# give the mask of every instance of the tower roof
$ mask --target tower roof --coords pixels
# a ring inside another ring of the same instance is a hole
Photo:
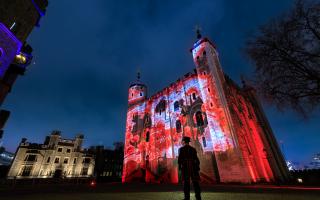
[[[139,70],[137,72],[137,78],[135,82],[130,85],[130,87],[137,86],[142,86],[146,87],[146,85],[142,83],[140,79],[141,79],[141,74]]]
[[[200,25],[199,27],[198,24],[195,28],[197,39],[197,40],[194,44],[192,48],[191,47],[190,52],[193,52],[191,51],[200,45],[200,44],[204,42],[209,42],[215,49],[216,47],[216,45],[209,40],[209,39],[205,37],[203,38],[200,31],[201,31]]]

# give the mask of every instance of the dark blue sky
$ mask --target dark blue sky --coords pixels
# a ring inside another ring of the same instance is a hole
[[[127,90],[130,83],[134,81],[137,68],[141,70],[143,83],[147,84],[150,94],[160,90],[194,68],[189,50],[195,40],[194,27],[198,23],[202,28],[202,34],[209,37],[217,46],[224,71],[238,83],[241,74],[250,77],[253,70],[242,51],[246,38],[272,17],[276,16],[292,7],[293,0],[272,0],[259,1],[253,0],[235,1],[213,0],[201,1],[171,0],[145,1],[67,0],[51,0],[46,15],[41,21],[41,28],[35,28],[28,40],[34,49],[35,64],[30,66],[25,76],[19,78],[3,107],[10,110],[12,114],[5,128],[4,145],[9,151],[14,151],[22,137],[26,137],[31,142],[42,142],[52,129],[60,129],[66,138],[72,138],[79,132],[85,134],[85,146],[102,144],[110,147],[114,141],[123,141],[124,135],[127,104]],[[304,121],[292,111],[281,113],[268,104],[264,106],[277,139],[284,142],[282,146],[287,159],[298,161],[309,161],[312,155],[319,152],[320,130],[319,119],[320,113],[316,112],[308,121]]]

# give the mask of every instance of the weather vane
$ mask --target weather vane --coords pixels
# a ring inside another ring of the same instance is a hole
[[[196,24],[194,29],[197,35],[197,39],[200,39],[202,37],[200,31],[202,30],[200,26],[200,25],[197,24],[197,26]]]
[[[137,81],[140,81],[141,76],[140,72],[140,68],[138,68],[137,71]]]

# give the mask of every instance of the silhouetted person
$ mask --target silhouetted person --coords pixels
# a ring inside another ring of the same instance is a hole
[[[196,199],[201,200],[200,188],[199,184],[200,178],[199,172],[200,168],[200,162],[197,156],[197,152],[195,148],[194,148],[189,145],[190,139],[189,137],[184,137],[182,141],[183,145],[179,150],[178,164],[181,171],[182,181],[183,179],[184,185],[184,195],[186,200],[190,200],[190,180],[191,178],[194,187]]]

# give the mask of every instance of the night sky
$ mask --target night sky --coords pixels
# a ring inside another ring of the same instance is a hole
[[[63,138],[72,138],[78,133],[85,134],[85,147],[92,145],[103,145],[111,148],[114,141],[124,141],[128,86],[135,80],[137,68],[141,70],[142,80],[148,87],[149,96],[165,87],[194,68],[190,49],[195,41],[194,27],[198,23],[202,28],[202,35],[209,37],[217,46],[223,70],[234,80],[239,83],[240,75],[251,78],[253,69],[245,56],[243,50],[246,39],[257,30],[258,26],[267,22],[270,18],[279,15],[292,7],[294,0],[270,0],[260,1],[252,0],[240,1],[236,0],[178,1],[167,0],[151,1],[134,0],[130,1],[82,0],[50,0],[46,16],[40,21],[41,27],[34,29],[28,40],[34,49],[34,64],[29,66],[25,75],[19,78],[5,101],[3,108],[11,111],[11,116],[6,124],[3,145],[10,151],[14,152],[22,137],[26,137],[31,142],[43,142],[46,135],[56,129],[61,130]],[[320,112],[315,112],[308,120],[304,120],[292,111],[279,112],[272,106],[263,104],[278,141],[283,141],[281,145],[287,159],[302,162],[309,162],[313,154],[319,153],[320,133]]]

